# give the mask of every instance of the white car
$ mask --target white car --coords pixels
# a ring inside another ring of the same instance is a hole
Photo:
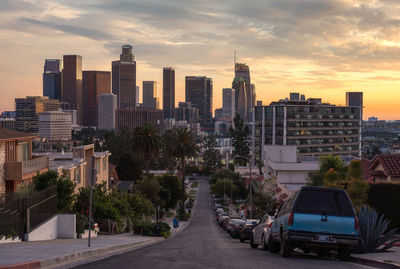
[[[271,232],[272,223],[274,219],[274,217],[270,215],[266,214],[261,218],[259,222],[253,229],[252,233],[250,237],[250,245],[252,248],[256,248],[260,245],[261,245],[263,250],[267,250],[268,248],[268,243]]]

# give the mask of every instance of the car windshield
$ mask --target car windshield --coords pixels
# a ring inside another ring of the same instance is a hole
[[[348,216],[354,216],[354,213],[352,207],[347,198],[344,192],[335,190],[319,190],[305,189],[300,195],[294,209],[294,213],[299,213],[320,214],[325,215]]]
[[[246,224],[252,225],[254,225],[258,224],[258,220],[252,219],[248,220],[247,219]]]

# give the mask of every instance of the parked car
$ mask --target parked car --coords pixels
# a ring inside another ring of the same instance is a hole
[[[315,187],[306,186],[295,192],[281,205],[279,210],[272,225],[272,232],[268,242],[271,252],[276,252],[280,251],[281,256],[286,257],[290,256],[293,248],[300,248],[305,252],[316,251],[320,256],[328,253],[332,250],[336,250],[340,260],[348,260],[350,257],[350,250],[359,241],[359,225],[354,208],[346,192],[342,189]]]
[[[267,250],[268,248],[268,242],[271,232],[271,226],[274,218],[273,215],[272,211],[271,213],[265,215],[261,218],[259,222],[251,231],[249,236],[250,244],[251,248],[257,248],[260,244],[262,247],[262,249]]]
[[[240,236],[239,234],[240,242],[244,243],[243,242],[246,240],[250,240],[252,231],[254,227],[258,224],[259,220],[255,219],[247,219],[245,224],[240,231]]]
[[[220,215],[220,216],[218,220],[218,224],[222,227],[223,224],[225,220],[229,218],[229,215],[225,214],[224,214]]]
[[[242,219],[238,220],[236,220],[234,225],[232,229],[231,228],[231,233],[230,233],[233,238],[239,238],[240,234],[240,232],[242,228],[246,223],[246,221]]]
[[[219,213],[224,213],[224,209],[222,208],[217,208],[216,211],[216,215],[217,217]]]
[[[230,234],[231,234],[235,224],[237,223],[235,222],[242,219],[239,217],[231,217],[229,220],[228,224],[227,225],[226,231]]]

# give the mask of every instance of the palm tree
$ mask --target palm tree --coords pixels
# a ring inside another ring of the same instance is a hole
[[[185,187],[184,183],[185,175],[185,162],[186,158],[197,157],[200,150],[195,141],[195,137],[191,130],[189,130],[186,128],[179,128],[173,129],[168,133],[168,147],[172,156],[176,157],[180,162],[181,175],[182,185],[182,210],[184,205],[185,197]]]
[[[147,123],[143,124],[145,125],[135,128],[133,135],[133,144],[134,148],[141,156],[144,160],[147,174],[148,172],[149,174],[150,157],[157,155],[161,146],[161,138],[157,132],[155,127]]]

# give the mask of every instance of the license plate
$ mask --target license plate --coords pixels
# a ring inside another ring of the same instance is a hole
[[[329,241],[330,240],[330,236],[328,235],[317,235],[316,238],[318,241]]]

